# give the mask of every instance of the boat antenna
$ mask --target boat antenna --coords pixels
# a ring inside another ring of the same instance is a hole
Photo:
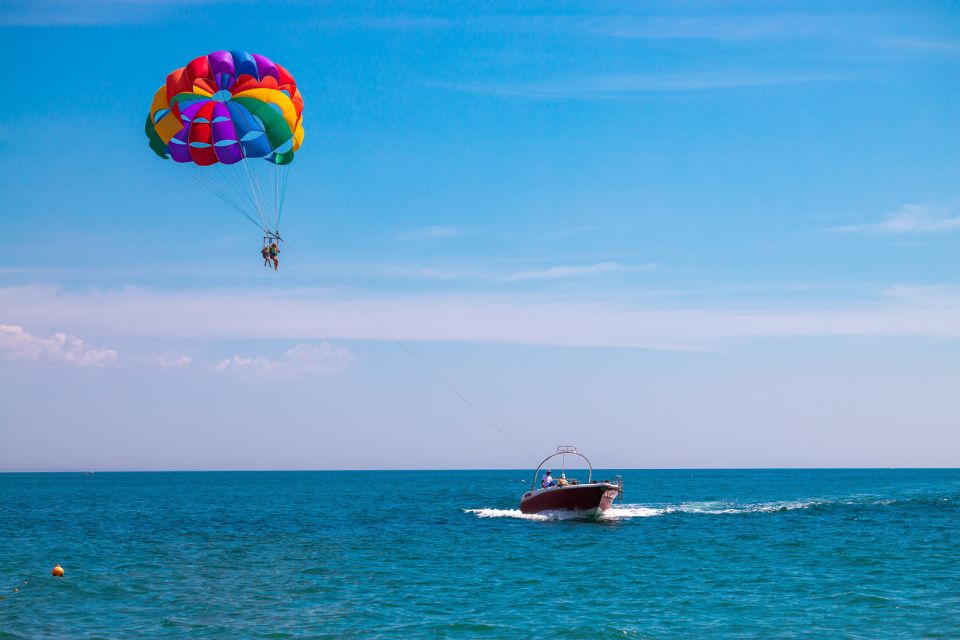
[[[445,387],[480,418],[484,422],[498,432],[517,449],[528,457],[534,463],[538,460],[517,442],[495,421],[468,398],[456,387],[442,376],[404,342],[398,338],[384,325],[368,312],[315,265],[300,257],[302,263],[317,274],[326,284],[334,290],[359,313],[441,384]],[[289,256],[299,257],[296,251],[291,251],[292,248],[288,241],[284,243]]]

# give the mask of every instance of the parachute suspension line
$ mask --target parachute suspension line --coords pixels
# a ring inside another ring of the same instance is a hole
[[[237,194],[242,193],[230,188],[220,184],[211,173],[209,176],[207,172],[219,171],[218,168],[211,167],[206,169],[199,168],[196,170],[198,174],[206,179],[206,184],[216,192],[224,195],[224,197],[232,202],[237,202],[236,206],[249,213],[252,211],[249,208]],[[230,176],[228,171],[220,171],[226,179]]]
[[[241,172],[240,168],[236,166],[239,162],[226,168],[225,174],[227,177],[236,193],[243,193],[247,195],[247,200],[250,202],[252,211],[260,218],[259,226],[265,230],[269,230],[270,226],[268,218],[264,213],[257,199],[257,195],[252,188],[247,177],[246,171]],[[248,161],[244,160],[243,163],[245,167]]]
[[[191,173],[196,179],[233,208],[250,218],[248,208],[240,201],[236,199],[234,194],[230,190],[226,189],[207,173],[213,169],[204,169],[191,165]]]
[[[264,229],[264,225],[249,214],[248,208],[236,201],[231,194],[203,173],[203,169],[194,165],[190,164],[189,175],[199,183],[209,189],[230,207],[234,209],[259,228]]]
[[[272,171],[274,198],[274,206],[275,228],[279,229],[279,219],[280,215],[279,204],[279,174],[280,168],[278,164],[274,164],[274,170]]]
[[[237,163],[243,165],[243,175],[240,179],[243,185],[243,191],[248,194],[250,200],[265,229],[269,227],[261,205],[258,199],[249,174],[249,169],[246,165],[248,160],[244,159]],[[236,172],[241,173],[238,167]]]
[[[240,179],[235,168],[225,165],[221,165],[214,169],[224,177],[222,182],[213,176],[207,176],[213,189],[221,191],[230,199],[238,199],[240,203],[236,208],[247,213],[249,219],[257,215],[260,221],[254,220],[254,224],[262,229],[268,226],[258,207],[249,194],[249,190]],[[246,198],[240,196],[239,194],[247,194]]]
[[[242,144],[240,150],[241,160],[231,165],[219,165],[227,181],[232,181],[232,186],[236,189],[236,193],[246,193],[253,212],[261,221],[257,222],[247,215],[264,233],[274,233],[265,212],[265,205],[261,195],[258,201],[259,189],[255,187],[255,176],[251,177],[248,165],[249,160],[245,155]],[[239,175],[240,171],[237,165],[243,165],[246,181]]]
[[[327,285],[333,289],[360,314],[432,376],[438,382],[445,387],[489,426],[498,432],[517,449],[534,462],[538,460],[517,442],[488,415],[443,377],[404,342],[398,338],[382,324],[371,315],[343,290],[327,277],[319,268],[305,260],[301,259],[301,263],[316,273]],[[285,246],[289,255],[294,254],[288,242]]]
[[[258,177],[258,170],[249,165],[251,160],[244,159],[239,162],[229,165],[219,163],[212,166],[199,166],[192,163],[185,163],[192,178],[209,190],[231,208],[238,212],[269,236],[279,239],[279,224],[289,171],[289,166],[280,167],[274,164],[271,168],[264,160]],[[269,205],[263,193],[269,194],[269,182],[273,182],[274,200]]]
[[[269,231],[270,226],[267,218],[264,212],[262,203],[258,199],[250,175],[250,170],[247,165],[250,160],[245,153],[245,148],[241,142],[239,149],[241,160],[229,166],[229,171],[225,172],[229,178],[233,180],[235,187],[238,187],[238,193],[246,193],[254,211],[261,221],[260,228],[265,231]],[[248,128],[253,127],[255,122],[251,114],[244,112],[243,119]],[[238,165],[242,165],[244,176],[240,176],[241,171]]]
[[[266,203],[253,169],[248,164],[248,162],[242,162],[251,186],[251,192],[254,196],[255,201],[257,202],[261,217],[263,218],[266,227],[270,227]],[[276,229],[271,230],[276,231]]]
[[[282,214],[285,198],[289,175],[292,164],[287,164],[281,169],[279,169],[280,175],[280,179],[282,183],[280,187],[277,202],[277,210],[276,227],[279,231],[280,219]]]
[[[258,172],[246,156],[241,144],[241,155],[244,160],[236,164],[242,164],[247,180],[251,197],[257,207],[264,224],[265,230],[275,235],[280,233],[275,222],[276,216],[272,216],[258,178]],[[263,124],[261,120],[248,112],[244,112],[242,117],[248,128],[257,128]],[[268,160],[258,158],[254,161],[265,162]],[[268,174],[269,170],[259,172],[263,174]]]

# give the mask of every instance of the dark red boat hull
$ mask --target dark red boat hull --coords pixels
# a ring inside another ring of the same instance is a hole
[[[520,509],[522,513],[533,514],[549,511],[560,511],[583,512],[589,515],[595,515],[607,510],[619,493],[619,488],[615,485],[607,483],[590,483],[592,484],[575,485],[528,492],[521,499]]]

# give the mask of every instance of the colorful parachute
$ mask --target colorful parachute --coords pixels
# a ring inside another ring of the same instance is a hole
[[[277,235],[288,169],[305,136],[302,124],[303,101],[294,79],[287,70],[262,55],[238,51],[215,51],[171,72],[155,94],[145,126],[151,149],[161,158],[174,160],[189,169],[192,175],[269,234]]]

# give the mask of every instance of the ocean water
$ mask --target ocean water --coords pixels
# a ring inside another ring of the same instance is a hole
[[[532,478],[526,471],[0,474],[0,638],[621,638],[736,637],[960,638],[960,470],[636,471],[624,471],[625,497],[603,521],[521,516],[516,504]],[[63,580],[49,576],[57,561],[66,569]]]

